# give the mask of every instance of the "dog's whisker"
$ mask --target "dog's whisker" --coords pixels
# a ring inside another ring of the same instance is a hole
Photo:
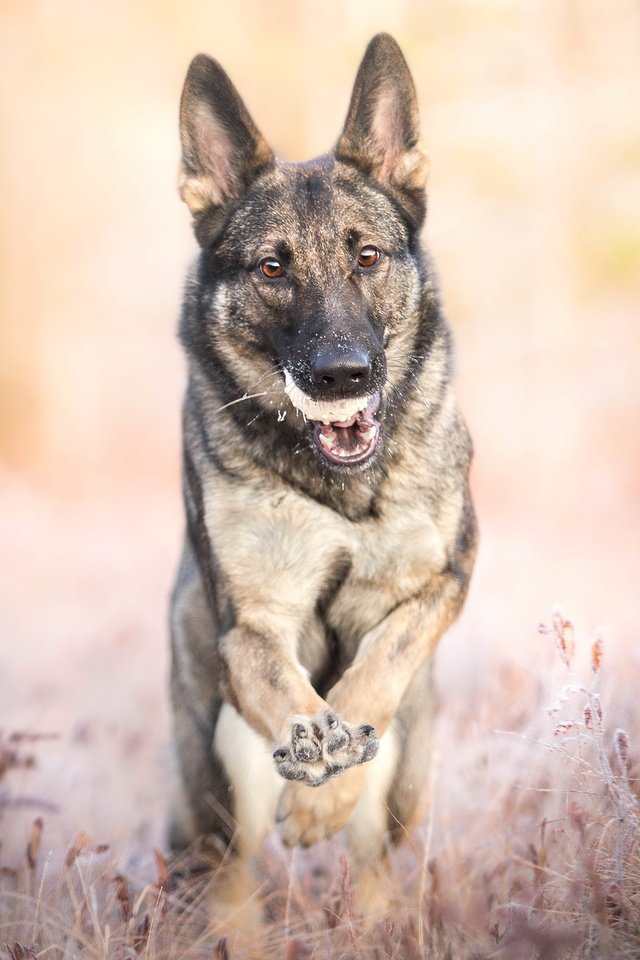
[[[224,410],[236,404],[268,395],[271,392],[276,388],[280,380],[279,374],[271,371],[273,378],[272,382],[266,386],[264,390],[258,392],[250,393],[249,391],[254,387],[269,374],[265,374],[251,385],[242,396],[228,402],[217,408],[216,413]]]
[[[271,377],[270,387],[280,379],[282,375],[278,370],[269,370],[268,373],[264,373],[256,380],[247,387],[247,391],[253,390],[263,382],[267,377]]]
[[[242,402],[247,400],[254,399],[258,397],[266,395],[266,394],[269,391],[265,390],[258,393],[250,394],[246,394],[221,406],[216,410],[217,413],[234,405]]]

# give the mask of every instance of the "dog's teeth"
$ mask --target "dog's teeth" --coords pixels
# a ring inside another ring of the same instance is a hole
[[[360,437],[365,440],[371,440],[375,436],[376,432],[376,427],[372,426],[367,430],[360,433]]]
[[[294,407],[298,410],[308,419],[328,425],[334,422],[347,420],[366,409],[371,400],[371,397],[341,400],[337,399],[326,401],[314,400],[296,385],[289,371],[285,369],[284,374],[285,383],[284,390]]]
[[[331,450],[335,445],[335,439],[328,437],[320,432],[319,439],[322,444]]]

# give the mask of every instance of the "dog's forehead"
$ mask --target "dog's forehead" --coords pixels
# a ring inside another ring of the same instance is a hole
[[[238,241],[244,245],[256,238],[262,243],[285,244],[295,250],[308,246],[310,241],[321,242],[323,246],[330,246],[352,233],[369,242],[377,241],[392,248],[405,247],[408,238],[406,225],[388,197],[361,174],[344,164],[338,163],[329,155],[301,163],[280,161],[257,181],[233,216],[229,231],[229,239]]]

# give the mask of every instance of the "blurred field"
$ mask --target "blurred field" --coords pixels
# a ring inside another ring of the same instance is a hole
[[[195,252],[187,211],[177,200],[177,102],[190,56],[203,49],[222,61],[266,135],[282,155],[298,160],[326,150],[338,136],[359,59],[371,34],[386,28],[400,41],[415,76],[432,164],[427,241],[436,260],[458,348],[458,392],[476,443],[474,487],[482,534],[478,568],[464,615],[442,644],[439,656],[442,747],[432,827],[434,849],[447,852],[452,888],[458,871],[470,881],[468,905],[487,882],[478,862],[531,855],[517,843],[552,811],[521,799],[548,775],[540,753],[493,732],[527,728],[550,684],[550,656],[536,629],[557,600],[573,616],[586,649],[599,626],[605,639],[610,730],[625,725],[637,754],[640,659],[637,598],[640,581],[640,441],[637,373],[640,355],[640,11],[634,0],[452,0],[448,3],[368,0],[221,4],[35,0],[0,7],[0,121],[2,125],[0,243],[0,729],[58,735],[34,746],[36,767],[12,767],[0,787],[0,869],[21,863],[34,815],[44,816],[43,845],[57,863],[79,830],[110,846],[118,868],[144,874],[153,848],[163,844],[162,819],[169,777],[166,606],[182,526],[179,484],[179,408],[184,373],[175,332],[184,269]],[[509,872],[495,902],[517,899]],[[23,938],[0,925],[0,941]]]

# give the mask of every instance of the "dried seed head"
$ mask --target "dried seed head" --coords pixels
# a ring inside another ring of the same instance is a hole
[[[567,667],[570,667],[575,650],[574,631],[573,624],[558,614],[554,618],[554,631],[561,658]]]
[[[622,728],[617,728],[613,735],[614,747],[618,760],[623,771],[628,774],[630,765],[629,758],[629,738],[626,732]]]
[[[12,943],[7,943],[4,945],[11,959],[12,960],[35,960],[37,955],[33,946],[24,944],[17,942]]]
[[[593,705],[598,722],[600,724],[602,723],[603,715],[600,699],[598,694],[593,694],[591,698],[592,705]]]
[[[562,721],[556,725],[553,731],[555,736],[563,735],[569,732],[575,728],[575,724],[570,721]]]
[[[39,817],[34,820],[26,850],[27,862],[30,869],[34,870],[37,864],[37,860],[40,847],[43,828],[44,824],[42,818]]]
[[[601,637],[597,636],[592,645],[591,650],[591,665],[594,673],[598,673],[602,664],[603,648],[603,642]]]
[[[587,729],[592,729],[592,721],[593,721],[591,708],[589,705],[585,705],[584,710],[584,722]]]
[[[229,952],[227,938],[223,935],[215,945],[213,952],[215,960],[229,960]]]
[[[163,854],[158,850],[154,848],[153,853],[158,876],[157,882],[157,886],[160,890],[169,888],[169,870],[167,861]]]
[[[64,861],[67,868],[71,867],[80,854],[88,850],[91,842],[89,837],[84,832],[80,832],[75,838],[73,844],[67,852]]]
[[[566,667],[570,667],[575,651],[574,628],[573,623],[564,617],[560,609],[556,608],[553,613],[551,628],[541,623],[538,629],[541,634],[546,635],[552,635],[556,644],[560,658]]]
[[[114,878],[114,882],[116,885],[116,894],[124,920],[127,921],[131,914],[131,904],[128,883],[126,877],[121,874],[117,874]]]

